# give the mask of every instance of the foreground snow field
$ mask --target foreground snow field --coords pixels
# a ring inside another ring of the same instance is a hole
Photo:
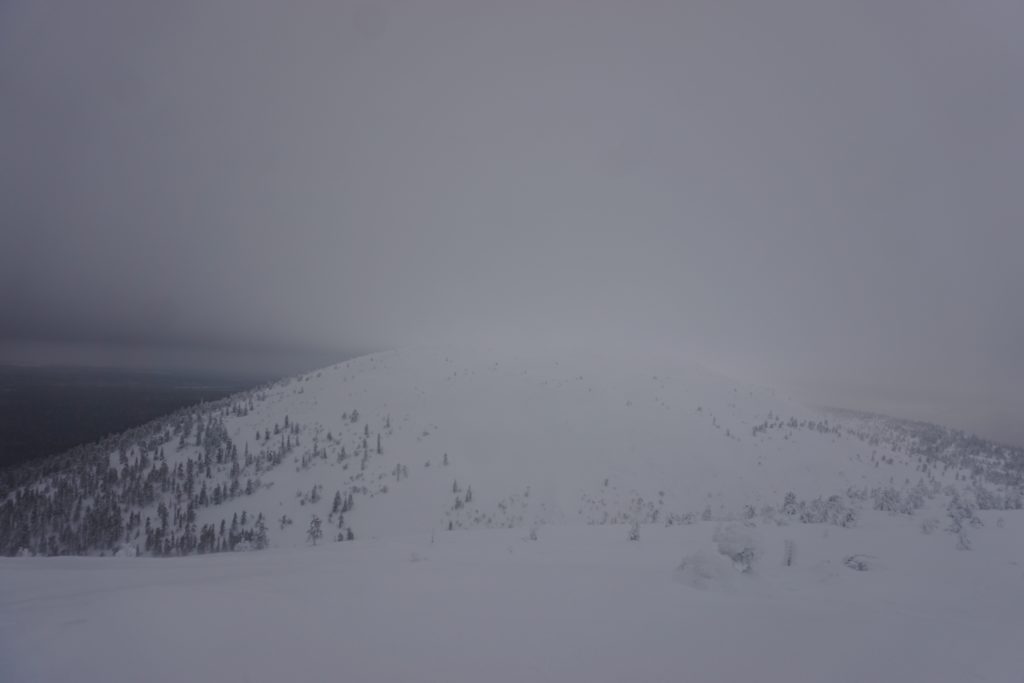
[[[315,548],[171,558],[0,558],[0,681],[92,682],[145,681],[726,681],[1024,681],[1024,513],[981,513],[985,525],[973,531],[971,551],[957,550],[953,534],[921,532],[921,518],[866,512],[855,529],[824,525],[721,522],[640,526],[640,541],[629,541],[627,526],[543,526],[532,541],[526,529],[476,529],[322,545]],[[749,573],[722,554],[749,547],[754,558]]]

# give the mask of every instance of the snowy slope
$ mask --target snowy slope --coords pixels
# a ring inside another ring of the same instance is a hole
[[[638,542],[628,542],[626,526],[546,526],[533,542],[520,530],[477,530],[294,549],[181,558],[0,558],[0,680],[82,683],[157,682],[482,681],[667,681],[899,681],[912,682],[1019,681],[1024,667],[1024,518],[1010,514],[1001,528],[989,514],[971,552],[956,552],[944,534],[921,534],[914,519],[871,512],[853,529],[801,524],[740,527],[759,552],[749,573],[738,572],[717,548],[724,523],[706,522],[670,527],[646,525]],[[869,571],[850,570],[842,560],[855,552],[867,558]],[[697,558],[705,563],[700,581],[682,565]],[[796,548],[792,564],[784,564],[787,540]]]
[[[169,554],[146,541],[159,523],[162,504],[168,517],[161,549],[174,539],[169,555],[197,551],[182,540],[215,526],[218,551],[236,526],[229,548],[263,515],[270,547],[305,546],[312,517],[322,519],[325,541],[352,530],[357,538],[380,538],[448,529],[562,524],[655,523],[748,517],[780,509],[788,491],[802,502],[843,493],[865,501],[882,486],[932,496],[951,484],[968,493],[985,486],[1004,508],[1019,493],[1020,475],[1001,460],[921,451],[920,435],[894,429],[890,422],[813,411],[763,388],[746,387],[700,368],[662,359],[581,354],[513,354],[449,348],[423,348],[374,354],[173,416],[93,448],[91,457],[101,465],[76,476],[71,459],[15,483],[7,495],[8,547],[56,555],[44,540],[88,535],[90,553],[134,545],[141,554]],[[94,520],[88,534],[76,519]],[[336,514],[336,499],[343,500],[344,514]],[[36,494],[14,504],[25,490]]]
[[[5,681],[623,681],[1014,681],[1024,669],[1024,511],[1024,453],[949,430],[871,415],[826,413],[671,359],[574,353],[511,353],[448,348],[422,348],[375,354],[175,414],[108,440],[29,467],[0,473],[0,547],[9,555],[90,555],[94,557],[0,557],[0,680]],[[116,553],[162,557],[96,557]]]
[[[273,473],[274,487],[235,505],[284,513],[299,520],[312,514],[294,495],[319,484],[324,489],[324,510],[333,492],[366,486],[350,519],[358,532],[372,537],[457,527],[522,525],[536,523],[603,523],[630,520],[658,521],[668,515],[700,515],[709,506],[715,518],[741,514],[745,506],[780,505],[789,490],[804,498],[842,493],[850,487],[909,486],[922,478],[920,458],[840,432],[838,418],[813,411],[763,389],[748,388],[698,368],[636,359],[589,357],[511,356],[450,349],[424,349],[372,355],[314,373],[273,391],[250,415],[229,423],[232,439],[245,442],[257,428],[298,419],[305,434],[332,432],[338,442],[316,441],[327,457],[298,472],[294,460]],[[382,431],[383,455],[372,454],[365,470],[343,469],[335,462],[340,442],[356,453],[367,425],[372,437]],[[456,511],[453,484],[472,490],[472,501]],[[305,524],[277,542],[291,545],[304,542]],[[798,428],[753,429],[772,420],[798,423]],[[362,421],[347,425],[341,414],[357,408]],[[409,476],[396,481],[394,467],[407,467]],[[941,484],[954,481],[954,473],[934,475]],[[819,428],[831,418],[830,430]]]

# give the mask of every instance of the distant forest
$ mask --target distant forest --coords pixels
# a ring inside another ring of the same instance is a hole
[[[274,377],[161,372],[101,368],[0,366],[0,469],[57,453],[123,431],[180,408],[204,401],[212,401],[259,384]]]

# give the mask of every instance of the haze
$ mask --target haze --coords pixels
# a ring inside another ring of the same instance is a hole
[[[675,349],[740,378],[787,388],[809,401],[941,422],[1024,445],[1024,309],[1022,305],[1024,105],[1022,6],[1007,0],[849,3],[793,0],[771,3],[451,0],[339,2],[71,0],[4,0],[0,13],[0,361],[51,362],[86,356],[141,363],[242,357],[261,364],[457,338]]]

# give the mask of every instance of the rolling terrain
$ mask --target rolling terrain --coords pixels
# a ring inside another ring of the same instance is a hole
[[[1024,665],[1018,643],[1024,641],[1022,452],[952,430],[878,416],[811,409],[766,388],[745,386],[699,367],[653,358],[421,348],[375,354],[180,411],[96,444],[0,473],[0,550],[0,589],[0,679],[16,681],[277,681],[362,680],[510,681],[833,680],[1011,681]]]
[[[1024,459],[1020,451],[940,428],[870,416],[809,409],[768,389],[747,387],[697,367],[639,359],[513,355],[450,349],[426,348],[375,354],[182,411],[91,446],[3,473],[0,546],[5,554],[131,554],[175,555],[253,547],[305,546],[313,517],[320,519],[322,538],[381,537],[469,528],[524,527],[546,524],[670,523],[786,514],[815,521],[855,515],[861,506],[910,512],[932,499],[957,496],[983,509],[1020,508]]]

